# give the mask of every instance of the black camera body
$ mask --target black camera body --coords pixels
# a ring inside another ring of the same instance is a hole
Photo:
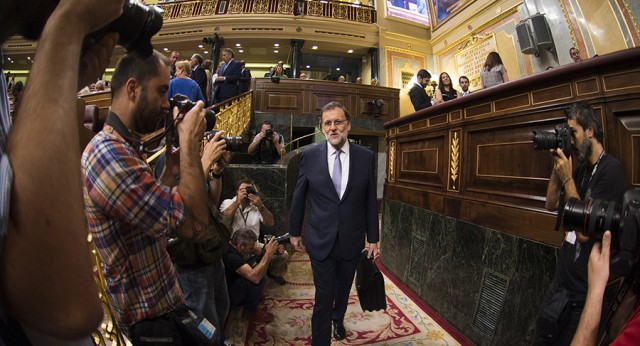
[[[572,152],[571,136],[572,132],[571,128],[565,123],[557,124],[553,132],[537,130],[533,130],[533,141],[534,149],[561,149],[567,158],[571,156]]]
[[[152,36],[159,32],[163,24],[163,10],[156,6],[152,5],[147,5],[136,2],[127,2],[123,9],[123,13],[115,20],[105,27],[87,36],[84,46],[87,47],[91,41],[98,41],[109,32],[115,32],[119,33],[119,39],[118,43],[125,48],[127,52],[138,54],[144,57],[148,57],[152,53],[153,49],[151,42]]]
[[[290,242],[290,235],[288,232],[284,234],[275,238],[275,239],[278,243],[279,244],[285,244],[289,242]]]
[[[581,232],[592,239],[601,240],[605,231],[610,230],[612,237],[611,243],[612,253],[610,267],[611,273],[621,276],[627,276],[638,261],[638,247],[640,239],[640,189],[626,191],[621,205],[614,201],[605,201],[597,199],[591,199],[584,201],[573,199],[568,200],[563,211],[563,222],[565,230],[573,230]]]
[[[253,195],[257,194],[257,192],[253,186],[251,184],[249,187],[248,185],[245,189],[248,195],[249,194],[255,194]]]
[[[187,96],[181,94],[177,94],[169,99],[170,109],[166,114],[165,123],[166,137],[167,143],[176,148],[180,147],[177,128],[173,116],[173,110],[176,106],[179,112],[186,115],[192,108],[196,106],[196,103],[190,100]],[[211,131],[215,127],[216,121],[216,117],[214,112],[210,110],[206,110],[205,113],[206,127],[206,131]]]
[[[242,137],[230,137],[220,136],[218,140],[223,140],[225,141],[227,146],[225,150],[231,152],[241,152]],[[207,140],[211,140],[218,131],[214,129],[205,133],[205,136]]]
[[[274,133],[273,129],[270,128],[265,131],[265,138],[270,139],[272,138]]]

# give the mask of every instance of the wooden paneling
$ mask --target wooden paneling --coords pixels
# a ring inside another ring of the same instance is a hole
[[[388,161],[395,180],[386,182],[384,197],[522,237],[558,246],[563,234],[553,230],[556,213],[544,209],[548,181],[552,167],[552,160],[548,150],[533,150],[532,131],[553,131],[555,125],[564,121],[564,111],[573,101],[586,100],[591,104],[603,123],[605,151],[619,159],[624,168],[627,188],[640,187],[640,83],[640,70],[636,67],[640,57],[640,47],[566,66],[471,94],[386,123],[388,141],[393,141],[395,161]]]

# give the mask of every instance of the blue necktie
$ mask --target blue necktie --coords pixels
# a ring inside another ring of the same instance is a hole
[[[227,63],[225,63],[220,69],[220,70],[219,74],[222,75],[223,75],[226,69],[227,65]]]
[[[335,156],[332,178],[333,184],[339,197],[340,197],[341,193],[342,168],[340,157],[341,150],[337,150]]]

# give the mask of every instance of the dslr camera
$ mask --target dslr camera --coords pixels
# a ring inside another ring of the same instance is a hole
[[[265,138],[270,139],[273,137],[273,129],[270,128],[265,131]]]
[[[278,243],[279,244],[285,244],[289,242],[290,240],[290,235],[288,232],[284,234],[275,238],[275,239]]]
[[[563,123],[556,125],[555,130],[551,132],[538,130],[533,130],[533,141],[534,149],[561,149],[567,158],[571,156],[572,152],[571,135],[572,132],[570,127],[566,123]]]
[[[257,192],[253,186],[251,184],[249,187],[248,185],[245,189],[248,195],[249,194],[255,194],[253,195],[257,194]]]
[[[605,201],[597,199],[590,199],[586,201],[580,201],[576,199],[569,199],[565,205],[563,212],[563,224],[565,229],[578,231],[597,240],[601,240],[605,231],[610,230],[612,235],[611,244],[612,251],[611,264],[611,272],[620,275],[625,275],[630,272],[637,261],[640,229],[640,189],[626,191],[621,205],[614,201]]]
[[[197,104],[192,101],[186,96],[182,94],[177,94],[169,99],[170,108],[168,112],[166,112],[165,123],[166,137],[167,143],[172,145],[175,149],[180,146],[176,123],[173,117],[173,109],[177,106],[179,113],[186,114]],[[210,131],[215,127],[216,121],[216,117],[214,112],[210,110],[206,110],[205,114],[206,126],[206,131]]]
[[[119,33],[119,39],[118,43],[125,48],[127,52],[132,52],[147,58],[152,53],[153,49],[151,42],[151,38],[160,30],[163,24],[163,10],[156,6],[143,4],[136,2],[127,2],[123,9],[121,16],[103,28],[87,36],[84,46],[87,47],[92,42],[99,41],[105,35],[110,32],[115,32]]]

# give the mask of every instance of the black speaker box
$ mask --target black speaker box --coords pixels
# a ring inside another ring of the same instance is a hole
[[[536,50],[534,43],[534,41],[528,21],[526,19],[516,24],[516,31],[519,45],[520,49],[523,54],[535,54]]]
[[[536,45],[542,49],[549,50],[553,48],[553,41],[550,29],[546,19],[543,14],[534,14],[529,19],[531,23],[532,30]]]

